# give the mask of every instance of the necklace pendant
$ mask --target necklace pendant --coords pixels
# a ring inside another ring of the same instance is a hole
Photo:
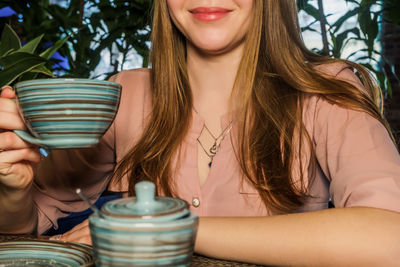
[[[213,146],[209,149],[210,153],[214,155],[217,153],[218,148],[216,142],[214,142]]]
[[[210,160],[208,164],[209,168],[211,168],[214,156],[212,156],[211,155]]]

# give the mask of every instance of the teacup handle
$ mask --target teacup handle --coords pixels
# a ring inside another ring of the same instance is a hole
[[[20,138],[30,143],[34,143],[33,144],[45,146],[45,143],[44,145],[43,140],[41,140],[33,136],[29,133],[27,131],[21,130],[13,130]]]
[[[15,134],[16,134],[22,139],[27,142],[41,146],[43,146],[39,148],[39,150],[42,155],[42,156],[47,157],[49,153],[49,151],[44,143],[44,141],[37,138],[33,136],[26,131],[22,130],[13,130]]]

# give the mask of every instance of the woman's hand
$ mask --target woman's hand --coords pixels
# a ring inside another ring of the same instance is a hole
[[[80,224],[79,224],[69,231],[61,235],[57,235],[50,238],[52,240],[58,240],[83,243],[90,245],[92,244],[89,228],[89,220],[87,219]]]
[[[12,99],[15,98],[15,94],[11,87],[3,87],[0,96],[0,215],[0,232],[5,233],[29,233],[33,232],[36,226],[36,211],[35,211],[30,190],[33,179],[33,166],[41,161],[41,157],[37,146],[28,143],[19,138],[13,131],[15,129],[24,129],[24,123],[18,112],[17,105]]]
[[[24,190],[30,185],[33,179],[33,164],[39,163],[41,159],[37,146],[28,143],[19,138],[12,130],[17,129],[24,129],[24,123],[18,112],[17,106],[11,98],[15,98],[15,94],[11,88],[12,87],[3,87],[1,92],[0,103],[0,194],[5,190]]]

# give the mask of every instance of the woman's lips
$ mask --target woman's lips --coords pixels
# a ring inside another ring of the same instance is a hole
[[[200,7],[193,9],[189,10],[189,11],[196,19],[209,22],[210,21],[215,21],[221,19],[229,14],[232,10],[216,7]]]

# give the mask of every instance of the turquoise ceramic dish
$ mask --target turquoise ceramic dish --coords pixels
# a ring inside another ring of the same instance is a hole
[[[53,79],[43,79],[20,82],[15,85],[18,106],[28,131],[24,131],[16,130],[15,132],[24,140],[50,149],[69,148],[78,148],[94,146],[109,127],[114,120],[120,100],[121,88],[119,84],[108,81],[85,79],[70,79],[57,78]]]
[[[198,225],[198,217],[189,211],[188,204],[181,199],[162,197],[154,198],[154,184],[147,182],[140,182],[135,186],[137,198],[128,198],[111,201],[104,205],[101,212],[101,216],[91,215],[89,222],[96,264],[100,266],[121,266],[125,265],[144,266],[190,266]]]
[[[94,266],[94,262],[91,247],[86,245],[76,243],[44,240],[21,240],[17,241],[0,242],[0,266],[4,267],[27,266],[58,266],[62,267],[67,266],[71,267],[86,266],[84,267]]]

